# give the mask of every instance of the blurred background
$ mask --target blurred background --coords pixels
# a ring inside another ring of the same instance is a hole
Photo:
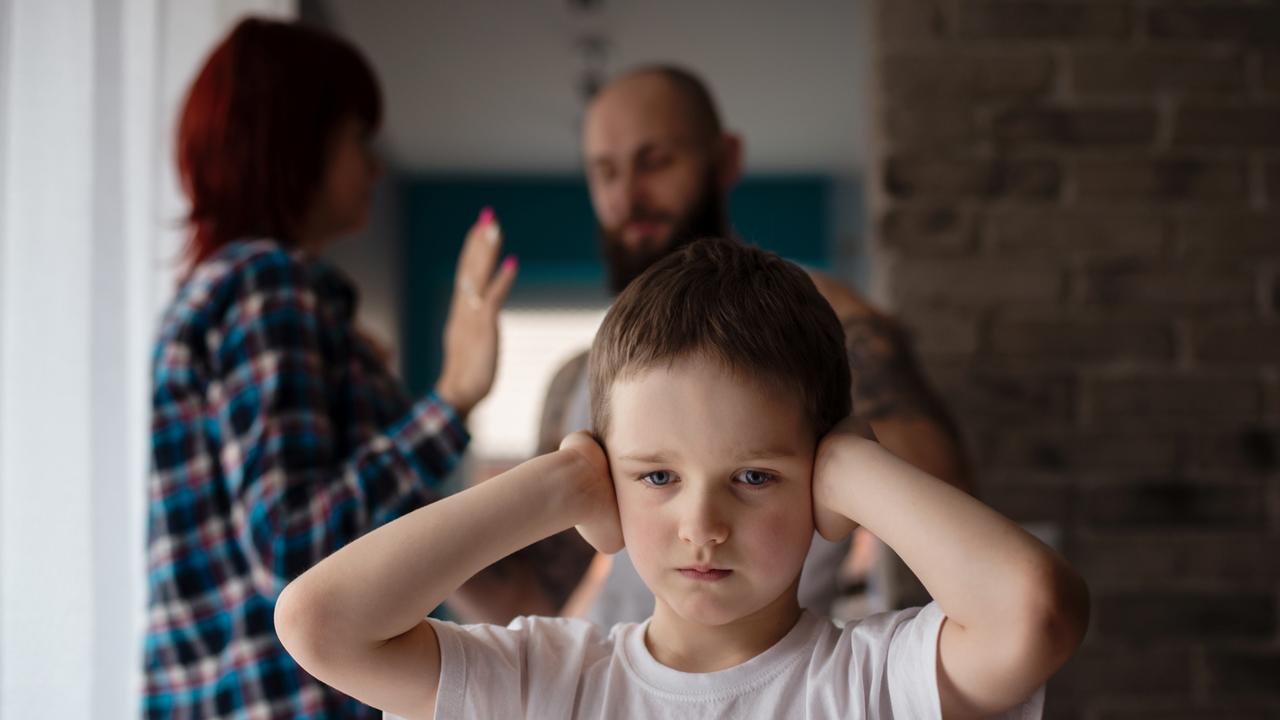
[[[299,3],[301,18],[340,33],[365,50],[383,83],[389,106],[382,136],[389,167],[368,234],[334,248],[333,257],[362,282],[368,324],[398,353],[405,379],[414,391],[426,392],[439,373],[443,324],[460,242],[482,206],[493,205],[503,225],[508,251],[520,257],[521,276],[504,318],[504,359],[494,391],[474,415],[472,455],[484,463],[476,472],[486,475],[533,454],[543,394],[556,367],[588,346],[609,300],[580,149],[582,111],[597,86],[614,73],[642,63],[673,62],[691,67],[708,79],[730,128],[746,137],[747,173],[731,200],[732,224],[743,237],[813,267],[865,277],[863,169],[866,162],[866,44],[853,40],[864,27],[858,3],[821,0],[798,9],[772,2],[614,2],[551,0],[529,3],[419,3],[320,0]]]
[[[135,717],[144,592],[143,534],[150,343],[174,280],[183,208],[171,165],[174,113],[195,70],[215,41],[246,12],[299,18],[347,36],[366,53],[382,80],[388,106],[381,147],[388,164],[368,230],[332,251],[362,289],[361,321],[392,348],[406,382],[421,392],[437,374],[444,295],[463,234],[482,205],[495,207],[522,272],[503,325],[505,348],[497,387],[474,415],[471,472],[482,476],[531,453],[547,374],[591,338],[607,302],[578,146],[580,113],[594,83],[637,62],[681,62],[709,81],[728,125],[746,138],[747,176],[731,200],[734,225],[744,238],[856,285],[911,327],[925,367],[954,413],[974,460],[980,498],[1054,541],[1091,583],[1095,612],[1086,645],[1049,687],[1048,718],[1280,718],[1280,3],[1269,0],[808,0],[804,2],[564,0],[447,2],[71,0],[0,0],[0,717]]]

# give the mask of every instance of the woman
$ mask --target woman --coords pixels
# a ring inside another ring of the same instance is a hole
[[[434,392],[414,402],[353,324],[356,296],[348,280],[316,257],[321,248],[364,224],[377,165],[367,145],[381,118],[380,92],[372,71],[356,50],[340,39],[294,24],[251,19],[240,23],[213,52],[190,90],[178,128],[178,165],[191,205],[188,273],[164,318],[154,356],[152,471],[149,487],[149,601],[144,710],[147,717],[365,717],[377,713],[320,684],[297,666],[276,640],[272,621],[275,598],[287,582],[358,535],[434,500],[439,483],[469,439],[460,422],[492,386],[496,364],[498,312],[516,276],[511,257],[494,274],[501,236],[492,212],[484,211],[463,246],[446,334],[444,370]]]

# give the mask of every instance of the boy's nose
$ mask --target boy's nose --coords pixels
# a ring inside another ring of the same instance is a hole
[[[680,539],[695,546],[714,545],[723,544],[729,538],[729,526],[717,511],[717,503],[713,493],[705,492],[688,493],[679,528]]]

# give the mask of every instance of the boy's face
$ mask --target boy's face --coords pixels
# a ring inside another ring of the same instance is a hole
[[[777,387],[736,377],[714,361],[690,357],[615,383],[610,392],[610,420],[606,442],[627,550],[638,572],[662,604],[686,620],[719,626],[764,610],[793,588],[813,537],[811,481],[816,439],[799,401]]]

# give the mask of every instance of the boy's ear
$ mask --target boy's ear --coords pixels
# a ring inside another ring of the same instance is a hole
[[[577,430],[564,437],[559,446],[560,449],[572,449],[584,456],[596,469],[603,477],[611,477],[607,453],[593,432],[584,430]]]
[[[624,543],[616,495],[608,459],[604,449],[596,439],[594,433],[580,430],[566,436],[559,446],[563,450],[572,450],[583,455],[594,468],[594,476],[588,480],[589,494],[593,508],[588,516],[575,526],[580,535],[599,552],[612,555],[623,549]]]

